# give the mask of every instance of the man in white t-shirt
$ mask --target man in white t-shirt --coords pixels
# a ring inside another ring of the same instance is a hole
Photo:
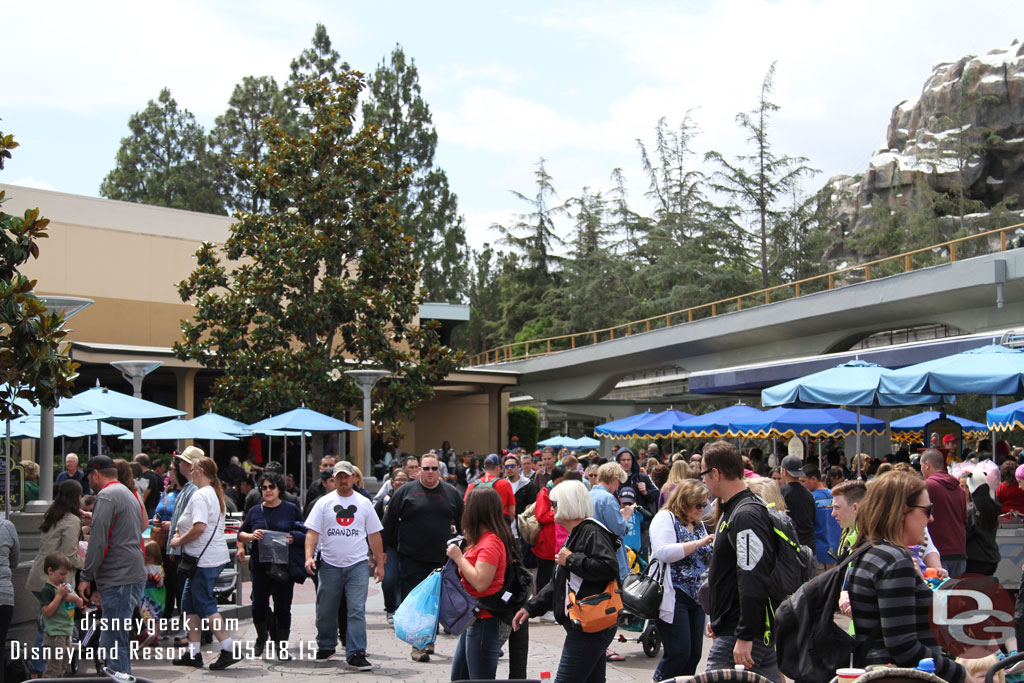
[[[318,499],[305,522],[307,529],[305,552],[307,573],[318,572],[316,623],[317,627],[317,660],[327,659],[336,652],[338,628],[338,607],[343,594],[347,604],[346,660],[349,665],[359,670],[368,670],[372,668],[365,655],[366,639],[365,606],[368,592],[369,574],[367,559],[367,544],[372,552],[375,563],[374,578],[378,583],[383,579],[385,563],[381,539],[382,525],[370,501],[353,490],[354,470],[350,461],[339,461],[334,468],[336,490]],[[319,569],[314,557],[318,544],[322,553]]]

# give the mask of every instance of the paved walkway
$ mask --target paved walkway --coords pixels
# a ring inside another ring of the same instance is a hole
[[[352,681],[414,681],[421,683],[449,682],[451,661],[458,638],[440,634],[436,644],[436,652],[429,663],[413,663],[410,658],[410,647],[397,639],[383,612],[383,598],[377,585],[371,582],[367,608],[368,658],[375,667],[371,672],[352,671],[345,663],[343,648],[332,659],[321,662],[315,660],[314,590],[311,581],[303,585],[297,586],[293,609],[291,644],[295,661],[283,663],[249,659],[222,671],[196,670],[172,666],[169,660],[160,660],[153,656],[133,662],[133,674],[159,681],[210,681],[217,679],[287,678],[296,681],[322,681],[339,676]],[[528,675],[538,679],[542,671],[550,671],[554,678],[565,633],[560,626],[534,619],[530,625],[530,653]],[[647,658],[638,642],[612,644],[615,650],[626,657],[626,661],[608,664],[608,681],[650,683],[658,658]],[[244,641],[255,640],[255,631],[250,620],[242,620],[233,636]],[[204,646],[204,660],[208,664],[216,659],[217,645]],[[503,655],[498,668],[498,679],[508,675],[508,658]],[[161,642],[159,651],[169,653],[173,648]],[[295,650],[301,643],[304,647],[300,653]],[[247,603],[249,585],[244,588]],[[705,654],[710,643],[705,640]]]

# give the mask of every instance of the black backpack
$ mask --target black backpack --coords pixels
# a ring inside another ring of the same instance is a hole
[[[871,546],[865,546],[850,555],[837,565],[807,582],[779,605],[775,612],[774,639],[779,668],[788,678],[798,680],[802,683],[826,683],[834,678],[837,669],[850,666],[857,653],[856,639],[833,621],[850,563]]]
[[[502,589],[491,595],[477,599],[477,606],[488,611],[503,621],[510,622],[515,613],[526,604],[527,600],[532,596],[533,582],[533,575],[526,569],[518,558],[509,557],[507,561]]]
[[[763,507],[769,516],[773,530],[774,546],[776,559],[770,573],[769,588],[769,597],[773,606],[779,605],[800,587],[816,575],[816,559],[814,551],[807,546],[801,545],[791,518],[786,514],[767,506],[764,500],[757,496],[746,501],[742,501],[733,512],[733,516],[743,505],[758,505]]]

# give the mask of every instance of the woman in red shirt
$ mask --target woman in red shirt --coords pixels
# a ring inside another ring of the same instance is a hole
[[[507,562],[514,558],[512,537],[509,525],[504,521],[501,497],[491,488],[475,488],[467,494],[462,520],[462,527],[467,546],[464,553],[457,544],[448,545],[447,554],[458,567],[463,586],[472,597],[482,598],[498,592],[503,586]],[[488,611],[480,609],[475,620],[460,636],[452,662],[451,680],[491,680],[495,678],[500,651],[498,620]]]
[[[556,533],[554,515],[550,500],[550,490],[564,479],[565,471],[562,466],[555,466],[550,473],[551,477],[549,484],[541,488],[538,492],[534,512],[540,527],[537,543],[531,548],[532,553],[538,558],[538,567],[535,588],[535,593],[540,591],[551,579],[555,563],[554,559],[559,547],[556,541]]]
[[[1024,465],[1018,467],[1014,461],[1005,461],[1000,468],[1001,483],[996,492],[996,497],[1001,506],[1001,515],[1013,511],[1024,514],[1024,491],[1021,487],[1021,482],[1024,478]]]

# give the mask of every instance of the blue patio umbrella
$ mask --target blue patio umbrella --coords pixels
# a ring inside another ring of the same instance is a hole
[[[764,412],[755,418],[731,422],[730,429],[737,435],[753,438],[763,438],[798,435],[804,437],[844,437],[858,432],[858,426],[863,433],[878,435],[884,434],[886,422],[874,418],[862,417],[851,411],[835,408],[804,409],[796,408],[777,407]]]
[[[988,427],[984,424],[973,421],[953,415],[946,414],[936,411],[927,411],[891,422],[890,427],[893,441],[902,442],[920,442],[924,440],[924,429],[927,424],[941,417],[949,419],[961,425],[964,439],[983,439],[987,437],[989,432]]]
[[[599,440],[584,436],[577,439],[568,439],[567,443],[571,442],[571,445],[567,445],[566,447],[576,450],[585,449],[592,449],[597,448],[601,445]]]
[[[892,371],[876,364],[859,360],[853,360],[822,371],[798,378],[764,389],[761,396],[763,405],[767,407],[784,406],[796,407],[839,406],[872,407],[911,405],[931,405],[943,403],[943,397],[939,395],[898,392],[887,394],[880,391],[880,384]]]
[[[255,433],[265,433],[277,431],[299,433],[301,438],[300,477],[300,488],[304,493],[305,489],[306,469],[304,460],[306,455],[305,441],[307,432],[324,432],[361,431],[358,427],[346,422],[304,407],[299,408],[259,421],[249,426],[250,430]],[[285,464],[287,472],[287,460],[285,456]]]
[[[624,429],[613,430],[611,433],[617,436],[633,438],[669,438],[673,436],[674,425],[694,417],[691,413],[675,410],[668,410],[653,414],[628,426]]]
[[[230,435],[237,436],[249,435],[253,432],[248,425],[244,423],[218,414],[213,412],[209,412],[188,421],[193,425],[197,425]]]
[[[986,412],[986,420],[988,428],[995,431],[1012,431],[1018,429],[1024,429],[1024,401],[1019,401],[991,409]]]
[[[993,344],[891,371],[882,377],[879,390],[884,394],[924,394],[968,394],[1013,395],[1024,394],[1024,351]]]
[[[152,440],[182,440],[186,439],[199,440],[237,440],[237,437],[221,432],[186,419],[177,418],[148,427],[141,431],[142,438]],[[132,438],[130,434],[119,438],[126,440]]]
[[[96,420],[83,420],[77,421],[67,419],[54,421],[53,437],[68,437],[75,438],[95,435],[97,430]],[[31,438],[36,439],[40,438],[40,420],[31,418],[23,418],[12,423],[12,430],[16,425],[20,428],[25,438]],[[99,425],[102,436],[121,436],[125,434],[131,435],[131,432],[115,425],[101,421]]]
[[[103,387],[97,386],[82,392],[72,397],[75,403],[113,419],[126,420],[167,418],[185,415],[185,412],[143,399],[138,398]]]
[[[557,435],[538,442],[538,446],[545,447],[549,446],[555,448],[572,447],[566,444],[571,444],[576,441],[565,435]]]
[[[731,422],[755,418],[762,414],[761,410],[742,404],[738,404],[705,414],[696,416],[675,424],[673,428],[672,436],[677,437],[702,438],[724,438],[738,436],[731,432]]]
[[[622,435],[620,430],[626,429],[640,421],[643,421],[656,414],[649,410],[642,413],[615,420],[595,427],[594,432],[595,436],[618,436]]]

